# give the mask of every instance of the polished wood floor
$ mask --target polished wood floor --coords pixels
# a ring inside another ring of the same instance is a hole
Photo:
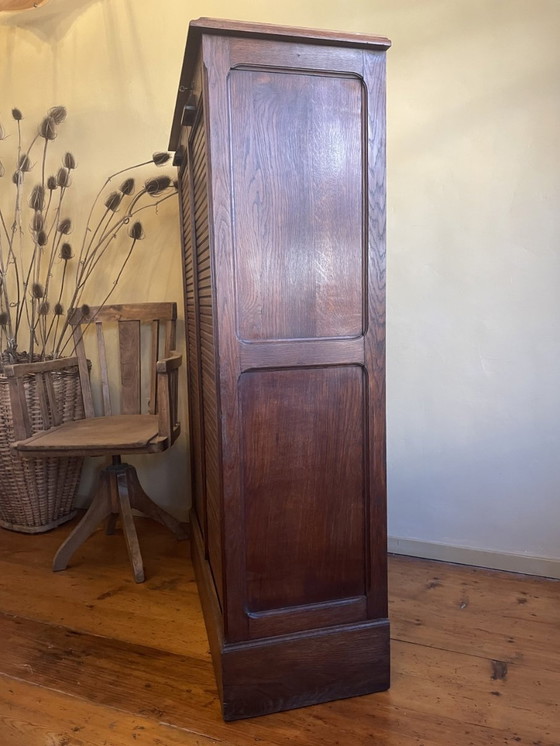
[[[203,622],[186,544],[147,520],[138,522],[148,580],[139,586],[132,581],[122,537],[97,534],[77,553],[68,571],[53,575],[48,566],[68,527],[40,536],[24,536],[0,530],[0,746],[143,746],[282,744],[357,746],[560,746],[560,586],[559,582],[394,556],[390,563],[393,685],[387,692],[229,724],[221,720]]]

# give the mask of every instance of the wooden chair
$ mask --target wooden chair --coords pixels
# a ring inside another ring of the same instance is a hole
[[[120,460],[123,455],[161,452],[172,445],[180,431],[177,415],[178,370],[182,357],[175,352],[176,303],[146,303],[77,309],[70,315],[76,358],[9,367],[7,371],[18,424],[14,448],[22,457],[81,456],[111,456],[111,464],[103,468],[90,506],[83,518],[56,553],[53,564],[53,571],[65,570],[73,553],[96,529],[107,518],[107,534],[114,533],[116,521],[120,516],[135,581],[144,582],[144,569],[132,512],[133,507],[166,526],[180,538],[186,538],[184,525],[156,505],[142,489],[134,466]],[[85,418],[60,424],[60,403],[55,401],[52,372],[73,362],[79,367]],[[43,420],[53,426],[32,436],[22,388],[22,374],[37,373],[39,393],[42,399]],[[120,373],[120,409],[113,409],[111,393],[107,331],[110,326],[118,328],[118,353]],[[96,336],[100,374],[102,416],[96,416],[84,340]],[[147,391],[141,376],[142,344],[150,336],[150,373]],[[143,391],[148,400],[147,407],[142,407]],[[150,335],[142,332],[146,326]]]

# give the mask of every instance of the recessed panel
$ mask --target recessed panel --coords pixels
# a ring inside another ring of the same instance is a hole
[[[358,336],[363,332],[364,278],[363,190],[364,186],[363,86],[358,77],[272,70],[233,69],[229,77],[229,100],[233,194],[233,222],[237,304],[237,334],[244,341]]]
[[[240,392],[242,411],[242,488],[245,511],[245,539],[247,590],[246,608],[250,613],[332,601],[363,595],[365,586],[364,464],[365,459],[364,404],[364,372],[358,365],[337,367],[250,371],[240,377]]]

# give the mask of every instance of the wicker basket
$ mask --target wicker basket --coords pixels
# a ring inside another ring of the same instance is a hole
[[[84,458],[71,457],[57,458],[20,458],[10,446],[14,441],[13,419],[7,377],[0,373],[0,526],[10,530],[26,533],[39,533],[47,531],[71,519],[76,512],[72,507],[79,483]],[[53,380],[57,401],[62,405],[62,420],[66,421],[84,418],[78,368],[74,366],[56,373]],[[36,391],[35,374],[25,376],[25,390],[32,426],[33,433],[44,428]]]

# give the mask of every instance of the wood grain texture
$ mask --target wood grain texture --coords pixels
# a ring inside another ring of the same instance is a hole
[[[234,236],[234,265],[236,269],[238,334],[243,341],[361,336],[363,329],[364,224],[363,207],[363,144],[365,140],[362,84],[359,78],[273,69],[269,65],[261,70],[234,68],[228,78],[229,119],[231,123],[232,197],[235,207]]]
[[[387,596],[376,592],[387,576],[386,551],[386,531],[380,531],[379,526],[387,526],[386,475],[386,371],[385,348],[386,322],[386,205],[385,120],[386,116],[385,75],[386,59],[384,53],[374,52],[363,57],[364,78],[367,82],[368,136],[367,178],[368,182],[368,231],[368,258],[367,329],[364,339],[364,350],[369,386],[368,398],[372,413],[369,419],[369,438],[371,458],[367,466],[371,489],[368,508],[369,519],[368,536],[376,545],[376,550],[372,555],[368,601],[369,612],[373,617],[387,614]]]
[[[55,370],[63,370],[72,365],[77,365],[78,362],[77,358],[68,357],[55,360],[33,363],[23,363],[15,365],[6,365],[5,370],[8,375],[18,378],[24,377],[30,373],[40,373]]]
[[[201,620],[201,610],[187,543],[178,541],[165,529],[146,519],[136,519],[137,531],[144,553],[148,580],[140,586],[134,583],[127,564],[127,553],[124,543],[106,535],[101,526],[96,529],[95,540],[87,542],[75,553],[72,564],[65,573],[53,575],[50,569],[51,560],[62,540],[76,523],[44,535],[39,541],[18,542],[17,535],[2,530],[0,545],[0,609],[7,613],[125,642],[131,641],[140,645],[199,658],[207,657],[208,642]],[[38,589],[36,593],[21,593],[21,587]]]
[[[95,324],[97,340],[97,347],[99,358],[99,374],[101,381],[101,387],[103,407],[103,415],[112,415],[113,411],[110,394],[109,371],[104,333],[103,332],[103,325],[101,321],[96,321]]]
[[[121,392],[121,411],[123,415],[140,414],[141,410],[141,366],[140,321],[134,320],[123,320],[118,323],[119,339],[119,349]]]
[[[119,710],[94,704],[85,700],[78,699],[73,695],[50,690],[45,691],[40,687],[13,679],[8,680],[0,674],[0,731],[2,735],[2,746],[98,746],[105,744],[112,746],[127,746],[131,744],[146,743],[162,746],[210,746],[217,743],[228,746],[228,741],[205,737],[190,730],[188,726],[180,728],[155,721],[140,715],[130,715]]]
[[[201,93],[192,99],[197,108],[182,123],[181,147],[187,149],[180,181],[183,194],[185,237],[185,287],[192,320],[187,327],[194,348],[191,392],[196,396],[193,453],[202,459],[203,482],[196,482],[195,508],[205,553],[197,559],[201,584],[213,579],[203,599],[212,599],[208,620],[218,624],[216,654],[225,657],[230,647],[273,637],[345,625],[349,648],[356,623],[386,621],[384,394],[384,101],[384,67],[376,61],[385,47],[372,40],[341,40],[334,35],[250,29],[238,24],[202,24],[189,75],[182,86],[192,88],[203,69]],[[278,708],[298,700],[309,703],[312,689],[323,700],[311,671],[296,677],[293,692],[285,693],[279,653],[270,663],[272,680],[276,666]],[[236,669],[215,661],[230,712],[250,712],[245,700],[235,709]],[[253,702],[254,712],[270,711],[271,689],[261,688],[263,702]],[[363,691],[361,678],[344,682],[341,668],[340,692]],[[375,670],[371,680],[388,682],[388,671]],[[379,657],[379,666],[388,666],[387,655]],[[254,661],[257,680],[263,672]]]
[[[145,322],[150,322],[156,319],[168,321],[176,320],[177,314],[176,306],[168,302],[149,302],[145,303],[109,304],[102,306],[88,306],[88,313],[84,314],[83,307],[75,309],[69,314],[69,322],[72,326],[99,321],[114,321],[139,320]]]
[[[387,49],[392,44],[386,37],[364,34],[296,27],[208,18],[201,18],[190,22],[190,27],[194,30],[222,33],[229,36],[243,36],[273,40],[281,38],[286,41],[327,44],[334,46],[349,46],[353,48],[360,47],[378,49]]]
[[[222,652],[224,690],[222,707],[224,718],[230,720],[257,716],[385,690],[389,688],[389,623],[385,620],[313,630],[300,634],[273,637],[243,644],[225,645]]]
[[[243,494],[247,567],[247,611],[253,612],[294,607],[365,595],[364,498],[363,464],[366,451],[363,370],[356,366],[328,368],[303,368],[246,372],[240,379],[243,425]],[[336,464],[336,469],[329,469],[328,464]],[[264,628],[260,635],[268,636]]]
[[[237,389],[239,343],[235,333],[236,294],[232,244],[232,226],[231,175],[229,151],[229,130],[227,90],[227,77],[231,68],[229,43],[226,38],[204,37],[202,45],[203,50],[202,61],[206,69],[202,101],[205,117],[205,132],[208,161],[210,208],[209,215],[213,257],[213,283],[216,306],[214,311],[215,338],[219,344],[216,357],[219,373],[216,380],[219,418],[219,454],[217,482],[220,486],[218,501],[220,536],[218,547],[222,563],[223,586],[227,586],[227,597],[222,593],[223,630],[227,640],[231,642],[247,639],[248,621],[245,610],[244,570],[245,566],[243,533],[244,515],[240,494],[241,482],[240,406]],[[210,514],[208,514],[208,527],[210,539]]]
[[[467,654],[473,654],[473,637],[477,639],[476,653],[490,659],[519,663],[522,659],[536,669],[560,671],[560,647],[555,644],[543,646],[543,641],[556,639],[559,630],[558,617],[560,610],[560,584],[551,581],[471,567],[450,566],[435,562],[421,562],[403,557],[393,560],[393,564],[398,563],[399,575],[393,574],[392,611],[396,626],[393,634],[400,640],[431,646],[432,629],[438,629],[438,647]],[[498,577],[500,588],[495,587]]]
[[[183,111],[193,91],[198,94],[199,88],[193,74],[204,33],[221,34],[237,39],[254,41],[265,40],[269,45],[271,41],[297,42],[301,46],[312,47],[317,44],[329,44],[333,50],[342,47],[387,50],[392,43],[385,37],[365,34],[280,26],[269,24],[260,24],[209,18],[201,18],[190,22],[183,64],[180,76],[179,91],[174,114],[169,147],[171,151],[177,151],[181,138],[181,126]]]
[[[73,352],[77,356],[85,415],[88,419],[96,416],[91,384],[90,373],[90,367],[86,353],[82,328],[78,322],[73,326],[72,335],[74,346]]]
[[[132,746],[142,742],[160,746],[213,742],[236,745],[367,746],[535,746],[557,746],[560,718],[557,692],[560,639],[557,630],[560,607],[559,582],[399,557],[390,558],[393,678],[391,691],[228,724],[221,717],[198,597],[184,542],[178,545],[165,530],[148,521],[137,522],[151,577],[143,586],[133,583],[119,557],[125,546],[104,536],[83,547],[80,565],[56,576],[49,571],[50,555],[68,528],[40,536],[24,536],[3,531],[0,546],[0,706],[0,730],[3,746]],[[22,588],[33,587],[34,593],[21,593]]]
[[[166,447],[166,441],[159,437],[158,415],[139,414],[123,415],[97,417],[65,423],[46,431],[38,433],[17,445],[18,450],[24,453],[59,455],[73,451],[80,455],[104,455],[114,453],[128,453],[136,451],[161,451]]]

